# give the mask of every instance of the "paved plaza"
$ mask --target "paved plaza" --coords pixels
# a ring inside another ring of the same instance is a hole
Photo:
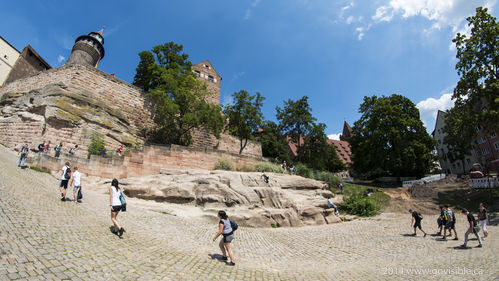
[[[218,244],[211,241],[217,229],[217,225],[152,211],[134,205],[134,198],[128,198],[128,212],[118,215],[118,220],[127,231],[121,240],[110,232],[109,198],[97,192],[85,191],[83,204],[59,201],[58,180],[51,175],[17,167],[16,155],[0,145],[0,280],[22,279],[31,280],[288,280],[434,280],[499,280],[499,228],[496,221],[489,229],[490,235],[484,242],[484,248],[459,249],[453,248],[461,244],[467,224],[462,214],[457,214],[457,227],[460,241],[439,241],[436,237],[408,236],[412,231],[409,214],[386,213],[376,217],[331,225],[294,228],[260,229],[239,227],[233,245],[237,261],[234,268],[219,260]],[[429,234],[436,231],[436,215],[424,217],[423,227]],[[475,239],[468,243],[473,247],[478,244]]]

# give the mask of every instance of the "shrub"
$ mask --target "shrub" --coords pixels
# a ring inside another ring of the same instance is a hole
[[[232,163],[229,159],[221,158],[215,163],[214,168],[216,170],[226,170],[230,171],[234,170],[234,167]]]
[[[265,172],[280,173],[284,173],[284,169],[279,165],[270,163],[271,162],[258,162],[256,165],[256,171],[259,172]]]
[[[346,209],[348,213],[360,216],[375,216],[379,208],[374,200],[368,197],[363,196],[360,194],[354,194],[347,197],[342,205]]]
[[[304,177],[313,179],[313,170],[309,168],[305,165],[301,163],[297,163],[295,166],[296,170],[296,174],[301,176]]]
[[[333,173],[326,171],[320,171],[315,173],[314,174],[314,179],[322,181],[328,184],[329,189],[334,193],[334,189],[338,187],[339,184],[343,182],[342,178],[333,174]]]
[[[256,168],[255,164],[251,163],[247,163],[239,165],[238,165],[236,170],[242,172],[256,172]]]
[[[87,150],[88,152],[88,158],[90,158],[90,155],[100,155],[101,151],[105,148],[104,137],[103,135],[97,133],[93,133],[91,136],[91,140],[90,145],[89,145]]]
[[[35,166],[30,166],[30,170],[31,169],[35,171],[45,173],[50,174],[50,171],[46,169],[37,167]]]

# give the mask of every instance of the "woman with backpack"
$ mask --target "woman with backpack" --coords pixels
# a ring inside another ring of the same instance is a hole
[[[231,242],[234,238],[234,231],[230,221],[225,211],[221,210],[218,213],[218,218],[220,219],[219,224],[219,230],[213,239],[214,242],[221,234],[224,237],[220,241],[219,246],[222,252],[223,256],[222,260],[227,261],[227,252],[231,261],[228,265],[235,266],[235,259],[231,247]]]
[[[118,181],[117,179],[113,179],[111,185],[109,189],[110,197],[111,219],[114,225],[114,229],[112,231],[113,233],[118,235],[120,238],[126,230],[118,224],[117,220],[117,216],[120,211],[123,210],[122,203],[122,192],[119,186]]]

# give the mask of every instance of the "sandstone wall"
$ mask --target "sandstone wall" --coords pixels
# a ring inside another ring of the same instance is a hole
[[[162,168],[181,169],[198,169],[211,170],[220,158],[230,159],[236,166],[251,163],[255,163],[263,159],[259,157],[243,156],[226,151],[207,149],[198,149],[176,145],[164,146],[150,145],[152,146],[145,146],[143,150],[131,150],[122,157],[116,156],[109,158],[104,158],[93,154],[90,159],[63,154],[58,159],[49,155],[40,155],[36,153],[31,154],[27,162],[38,167],[54,171],[60,169],[66,161],[69,161],[73,167],[77,166],[79,170],[88,175],[109,178],[116,178],[139,177],[150,175],[158,174]]]
[[[7,94],[11,98],[27,99],[25,103],[30,103],[35,94],[28,95],[27,93],[54,85],[59,85],[63,88],[69,88],[79,90],[93,100],[92,108],[100,107],[109,109],[108,113],[114,111],[125,117],[127,130],[124,135],[119,128],[103,124],[97,125],[91,122],[69,125],[64,123],[48,122],[42,118],[29,117],[34,120],[30,120],[12,115],[8,117],[0,118],[0,141],[10,147],[23,142],[28,142],[34,146],[43,141],[51,141],[53,145],[62,141],[66,150],[78,143],[80,149],[78,156],[84,156],[89,143],[91,132],[98,132],[104,135],[108,149],[114,149],[121,144],[131,143],[124,141],[124,138],[131,139],[139,143],[144,142],[144,131],[154,126],[151,111],[151,106],[141,89],[90,66],[84,65],[71,64],[38,73],[32,76],[9,83],[0,88],[0,100]],[[193,135],[193,147],[200,149],[217,149],[239,153],[239,142],[236,138],[226,135],[218,139],[202,130],[196,130]],[[246,155],[261,156],[261,148],[258,142],[249,142],[247,148],[242,152]],[[75,107],[70,100],[66,106],[78,111],[80,107]]]

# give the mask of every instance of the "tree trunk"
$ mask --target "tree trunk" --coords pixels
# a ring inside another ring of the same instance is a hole
[[[243,139],[240,139],[240,149],[239,153],[241,156],[242,152],[246,146],[248,141],[248,139],[244,139],[244,146],[243,143]]]

